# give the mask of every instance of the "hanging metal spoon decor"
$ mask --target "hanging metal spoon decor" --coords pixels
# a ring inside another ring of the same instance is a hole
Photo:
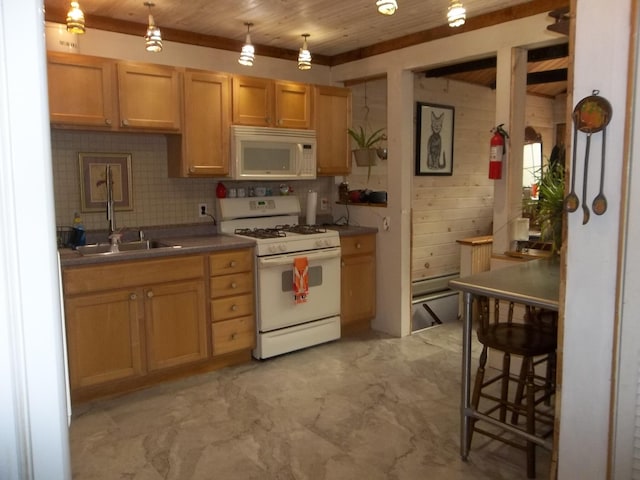
[[[590,220],[590,212],[586,201],[588,177],[588,168],[591,138],[592,134],[603,131],[603,143],[601,163],[600,191],[593,203],[594,213],[601,215],[607,210],[606,199],[603,192],[604,166],[606,143],[606,127],[610,121],[612,114],[611,104],[604,98],[599,95],[599,90],[593,90],[592,95],[582,99],[575,107],[573,113],[574,124],[575,124],[572,167],[571,192],[565,199],[565,208],[569,213],[577,210],[579,202],[574,190],[575,180],[576,136],[577,130],[587,134],[583,177],[582,201],[583,225]]]

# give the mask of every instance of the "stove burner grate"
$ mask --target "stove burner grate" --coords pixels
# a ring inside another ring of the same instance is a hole
[[[286,232],[281,229],[276,227],[277,228],[241,228],[235,229],[234,233],[239,235],[262,239],[271,238],[286,237]]]
[[[288,232],[305,235],[308,234],[325,233],[328,231],[324,227],[316,225],[279,225],[274,228]]]

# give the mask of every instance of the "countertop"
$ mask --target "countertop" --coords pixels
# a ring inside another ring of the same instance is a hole
[[[61,264],[62,268],[86,265],[100,264],[127,261],[142,260],[180,255],[200,254],[242,248],[252,248],[255,244],[254,240],[233,235],[223,234],[191,235],[187,234],[183,236],[171,236],[167,239],[160,236],[149,235],[149,239],[159,241],[168,246],[167,247],[144,250],[121,252],[117,254],[103,254],[83,256],[78,252],[69,248],[59,249]],[[331,225],[325,225],[326,229],[337,230],[340,236],[351,236],[377,233],[378,229],[374,227]]]

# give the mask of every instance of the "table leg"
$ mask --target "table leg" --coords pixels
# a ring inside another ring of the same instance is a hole
[[[467,441],[470,425],[470,417],[467,415],[471,407],[471,394],[470,390],[471,378],[471,348],[472,326],[472,309],[473,297],[472,293],[464,292],[463,328],[462,351],[462,372],[461,395],[461,410],[460,453],[462,459],[466,461],[469,453],[469,448]]]

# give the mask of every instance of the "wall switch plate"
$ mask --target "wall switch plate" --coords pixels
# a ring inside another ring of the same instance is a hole
[[[208,212],[208,205],[205,203],[200,203],[198,207],[198,216],[201,217],[206,217]]]
[[[390,229],[390,218],[386,216],[383,218],[382,224],[383,222],[383,230],[385,231],[389,231]]]
[[[324,197],[320,199],[320,210],[323,211],[327,211],[329,208],[329,203],[327,198],[325,197]]]

